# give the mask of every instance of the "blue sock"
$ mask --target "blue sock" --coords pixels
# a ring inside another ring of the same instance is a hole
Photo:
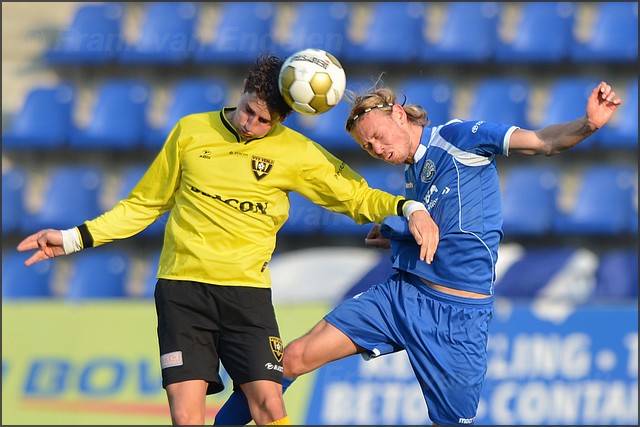
[[[220,409],[217,414],[214,421],[214,425],[244,425],[249,423],[252,419],[246,397],[240,388],[234,390],[234,391]],[[284,393],[294,380],[283,376],[282,388]]]

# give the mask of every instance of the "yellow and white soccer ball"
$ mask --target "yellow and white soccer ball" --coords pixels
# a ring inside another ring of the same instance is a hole
[[[341,64],[332,54],[320,49],[309,48],[297,52],[287,58],[284,62],[280,71],[279,80],[279,89],[286,102],[290,105],[293,110],[303,114],[312,115],[324,113],[339,103],[344,94],[346,86],[346,74]]]

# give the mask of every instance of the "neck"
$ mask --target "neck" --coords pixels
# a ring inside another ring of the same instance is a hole
[[[410,136],[410,155],[406,163],[410,164],[414,164],[414,158],[421,141],[424,128],[423,126],[418,124],[412,123],[409,130]]]

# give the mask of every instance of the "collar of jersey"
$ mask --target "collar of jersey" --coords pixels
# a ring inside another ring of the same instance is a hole
[[[231,133],[235,136],[237,142],[247,144],[253,141],[260,140],[270,135],[273,131],[274,126],[271,131],[264,136],[260,138],[254,138],[244,141],[243,142],[241,137],[233,126],[226,117],[225,113],[234,110],[238,107],[223,107],[220,112],[220,119],[223,124],[229,131]]]

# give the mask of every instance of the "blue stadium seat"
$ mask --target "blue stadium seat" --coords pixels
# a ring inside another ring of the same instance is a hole
[[[638,253],[637,249],[612,249],[607,251],[600,256],[600,263],[596,275],[597,280],[593,295],[594,300],[615,299],[627,299],[638,298]]]
[[[43,260],[27,268],[24,264],[31,254],[11,251],[3,253],[2,260],[2,297],[3,301],[10,300],[40,298],[49,298],[54,296],[53,287],[54,273],[53,260]]]
[[[106,2],[100,4],[90,3],[77,5],[72,21],[60,34],[53,45],[48,47],[44,53],[44,60],[51,65],[75,65],[106,64],[115,60],[117,52],[121,48],[122,36],[122,24],[124,12],[123,4],[116,2]]]
[[[73,255],[74,256],[68,281],[68,287],[64,295],[65,300],[74,301],[100,299],[123,298],[128,297],[127,283],[130,267],[130,258],[124,251],[108,248],[99,247],[89,249]]]
[[[563,76],[557,78],[549,85],[546,98],[541,121],[536,127],[541,128],[545,126],[572,121],[585,115],[586,102],[592,91],[601,80],[597,78],[577,76]],[[598,131],[571,149],[573,150],[584,150],[592,148],[597,144]]]
[[[366,180],[370,187],[380,189],[388,192],[394,195],[404,195],[406,190],[405,186],[404,167],[392,165],[381,162],[372,164],[368,164],[360,168],[356,168],[356,171],[362,175]],[[360,235],[364,238],[371,229],[374,224],[358,224],[348,216],[324,209],[321,226],[323,234],[328,235]]]
[[[345,123],[352,106],[344,97],[336,106],[324,113],[316,115],[305,115],[297,113],[291,114],[286,120],[284,124],[314,140],[330,151],[340,155],[344,153],[355,152],[359,152],[361,149],[357,143],[349,136],[345,129]],[[353,90],[359,93],[372,85],[374,81],[364,78],[347,76],[347,82],[346,86],[347,90]]]
[[[121,64],[130,65],[177,65],[184,64],[191,60],[194,48],[197,19],[201,8],[199,2],[152,2],[148,3],[142,3],[145,7],[140,25],[140,32],[137,38],[129,43],[126,43],[124,48],[119,50],[117,59]]]
[[[573,38],[572,34],[576,9],[576,5],[572,2],[523,2],[520,7],[517,21],[514,28],[513,38],[506,40],[499,38],[495,49],[495,60],[499,63],[559,63],[566,60]]]
[[[346,44],[343,56],[346,61],[351,63],[374,62],[391,62],[395,64],[410,63],[417,60],[419,51],[424,39],[423,30],[425,19],[425,3],[417,2],[374,2],[370,4],[372,16],[365,30],[361,40],[351,41]]]
[[[560,179],[559,172],[554,167],[533,165],[529,166],[522,165],[512,167],[502,181],[503,226],[503,230],[506,235],[545,235],[552,231],[554,218],[556,214],[557,195]]]
[[[613,61],[624,63],[638,63],[638,2],[596,2],[593,13],[594,18],[585,40],[578,38],[578,34],[574,33],[574,41],[569,53],[570,59],[576,63],[599,63]]]
[[[629,231],[633,234],[637,235],[639,226],[638,209],[638,173],[636,170],[635,177],[633,184],[633,188],[631,192],[632,194],[632,203],[631,201],[632,206],[630,214],[629,223],[630,223],[629,227]]]
[[[22,224],[23,232],[32,233],[45,228],[65,229],[79,225],[87,220],[92,219],[102,213],[100,198],[104,180],[102,170],[89,166],[59,165],[48,176],[42,199],[42,204],[38,211],[27,215]]]
[[[170,132],[180,118],[190,114],[217,110],[223,107],[227,97],[227,85],[221,80],[213,78],[185,78],[178,81],[173,88],[170,100],[164,113],[161,125],[156,127],[149,125],[143,137],[143,144],[145,148],[156,150],[160,149],[166,140]]]
[[[2,139],[2,149],[28,150],[34,149],[43,150],[56,150],[64,147],[68,140],[72,127],[72,115],[76,97],[75,87],[71,83],[64,82],[50,87],[39,86],[32,88],[28,93],[21,108],[15,115],[8,130],[3,132]]]
[[[492,60],[497,41],[499,18],[503,5],[498,2],[450,2],[445,4],[442,26],[435,40],[427,38],[420,52],[419,61],[425,64],[444,63],[480,63]]]
[[[521,257],[514,261],[495,283],[495,296],[514,300],[525,299],[530,299],[540,296],[546,286],[550,285],[556,278],[562,275],[567,267],[571,265],[571,261],[577,254],[577,249],[572,247],[560,247],[531,248],[526,250]]]
[[[215,25],[213,40],[200,41],[193,55],[193,61],[197,64],[232,64],[253,63],[263,51],[270,51],[274,49],[275,40],[273,34],[273,26],[276,14],[276,5],[272,2],[225,2],[220,5],[220,16]]]
[[[315,48],[322,49],[332,54],[340,61],[347,42],[347,28],[351,7],[350,3],[346,2],[296,2],[291,26],[286,29],[284,38],[276,40],[274,48],[276,54],[281,57],[287,57],[296,52],[308,48]]]
[[[529,128],[529,121],[528,114],[530,107],[530,95],[531,89],[528,81],[515,77],[485,77],[478,82],[473,92],[471,103],[466,117],[470,120],[478,120],[519,126],[523,128]]]
[[[123,173],[118,194],[118,200],[126,198],[140,180],[150,165],[139,164],[128,167]],[[168,219],[169,212],[162,215],[154,222],[145,229],[136,235],[143,238],[155,238],[163,236],[166,223]]]
[[[3,235],[21,232],[20,225],[25,215],[25,194],[27,190],[27,173],[22,167],[8,167],[3,169],[2,174],[2,233]]]
[[[159,264],[159,260],[161,251],[157,250],[152,252],[148,257],[146,265],[146,273],[145,273],[141,291],[139,294],[140,297],[146,299],[154,299],[154,294],[157,281],[157,273]]]
[[[351,106],[347,101],[343,99],[338,104],[328,111],[324,113],[316,115],[303,115],[299,113],[292,113],[286,120],[284,124],[300,132],[321,145],[328,150],[337,154],[344,151],[351,151],[360,150],[358,144],[352,140],[344,128]]]
[[[405,80],[401,82],[397,92],[398,102],[402,102],[402,95],[406,95],[407,104],[419,104],[425,109],[430,122],[430,126],[435,126],[443,124],[452,119],[452,109],[454,97],[454,87],[451,81],[445,78],[419,77],[413,77]]]
[[[132,150],[138,148],[141,143],[143,135],[147,125],[147,116],[150,94],[150,86],[145,82],[137,79],[119,78],[110,78],[101,82],[95,96],[88,124],[84,127],[77,127],[71,132],[69,144],[73,149],[94,150]]]
[[[289,198],[290,202],[289,217],[279,231],[279,235],[284,236],[311,236],[320,232],[320,226],[323,215],[324,208],[320,207],[296,192],[289,192]]]
[[[638,148],[638,122],[639,118],[638,103],[638,80],[636,76],[626,87],[623,93],[620,93],[623,103],[614,116],[611,122],[606,125],[598,131],[598,143],[604,148]]]
[[[634,185],[634,180],[637,180],[637,172],[633,168],[620,165],[598,164],[586,168],[582,174],[581,179],[576,190],[575,200],[568,212],[561,211],[556,217],[554,223],[554,232],[561,235],[602,235],[609,236],[622,235],[629,233]]]

